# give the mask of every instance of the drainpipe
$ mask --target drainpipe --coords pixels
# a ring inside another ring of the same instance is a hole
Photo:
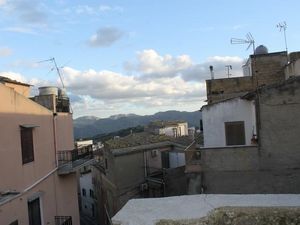
[[[147,177],[147,159],[145,150],[143,151],[144,161],[144,174],[146,180]]]
[[[56,134],[56,119],[57,113],[53,113],[53,132],[54,142],[55,158],[55,166],[58,167],[58,162],[57,153],[57,149]]]

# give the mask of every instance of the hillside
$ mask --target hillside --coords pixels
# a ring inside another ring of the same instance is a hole
[[[80,117],[74,120],[74,134],[75,138],[87,138],[92,137],[99,134],[109,133],[124,129],[131,127],[135,127],[139,125],[143,126],[148,124],[150,122],[156,120],[183,120],[188,122],[189,126],[199,127],[199,123],[201,116],[201,112],[197,111],[193,112],[169,111],[164,112],[159,112],[155,114],[151,115],[141,116],[133,114],[127,114],[129,115],[123,114],[115,115],[108,118],[101,119],[96,117]]]

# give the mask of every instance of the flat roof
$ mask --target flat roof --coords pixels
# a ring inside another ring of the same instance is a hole
[[[128,225],[153,225],[162,219],[171,220],[180,220],[199,219],[207,216],[209,212],[217,208],[229,206],[232,207],[300,207],[300,194],[224,194],[202,194],[200,195],[192,195],[158,198],[136,199],[129,200],[127,203],[112,219],[113,224]]]

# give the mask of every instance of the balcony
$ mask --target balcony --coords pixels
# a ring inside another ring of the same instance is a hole
[[[75,172],[80,168],[86,165],[89,165],[94,162],[94,160],[92,146],[86,146],[81,148],[72,150],[58,151],[57,155],[58,159],[58,174],[60,175],[64,175],[69,174]]]
[[[55,225],[72,225],[72,217],[70,216],[55,216]]]

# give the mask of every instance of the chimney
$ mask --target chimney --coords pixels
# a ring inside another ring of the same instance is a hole
[[[214,79],[214,75],[213,66],[211,64],[209,67],[211,75],[211,79],[213,80]]]

